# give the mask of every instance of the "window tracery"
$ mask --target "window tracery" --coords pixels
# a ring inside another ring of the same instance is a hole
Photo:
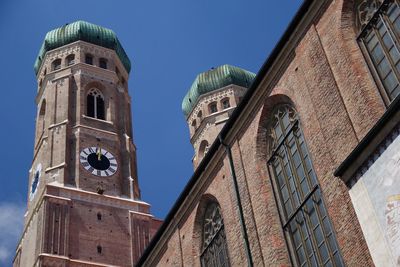
[[[218,267],[222,266],[226,267],[230,266],[227,249],[226,238],[223,221],[220,209],[220,207],[217,203],[213,202],[206,207],[203,221],[202,240],[203,240],[202,244],[201,265],[205,267],[213,266]]]
[[[301,130],[296,112],[290,105],[281,105],[274,111],[269,130],[269,149],[272,156],[268,163],[270,164],[274,178],[274,186],[276,187],[279,201],[279,208],[283,218],[283,224],[282,226],[291,246],[292,256],[299,266],[344,266],[342,260],[333,231],[324,203],[316,176],[306,144]]]
[[[357,24],[361,33],[359,39],[364,52],[369,59],[372,66],[373,73],[381,90],[381,93],[386,103],[389,103],[400,94],[400,47],[399,43],[400,39],[400,13],[399,0],[387,0],[383,1],[377,0],[365,0],[357,3]]]

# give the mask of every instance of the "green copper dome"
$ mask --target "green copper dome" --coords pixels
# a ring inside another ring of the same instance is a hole
[[[127,72],[129,73],[131,68],[131,64],[129,59],[118,39],[116,35],[112,30],[93,24],[83,21],[74,22],[48,32],[41,47],[37,58],[34,65],[34,68],[36,75],[40,67],[46,52],[51,50],[74,42],[80,40],[84,41],[114,50],[123,64]]]
[[[182,104],[182,109],[185,116],[189,115],[200,96],[213,91],[232,84],[248,88],[250,87],[256,75],[253,73],[237,67],[229,65],[223,65],[218,67],[202,73],[197,76],[191,87],[189,91],[184,98]]]

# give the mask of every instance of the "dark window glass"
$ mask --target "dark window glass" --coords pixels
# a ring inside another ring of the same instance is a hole
[[[92,56],[88,54],[85,56],[85,63],[88,64],[93,65],[93,56]]]
[[[96,99],[97,103],[96,110],[97,108],[97,118],[100,119],[104,120],[105,119],[104,112],[104,101],[101,97],[97,97]]]
[[[99,61],[99,64],[100,68],[107,69],[107,60],[103,58],[102,57]]]
[[[95,110],[94,105],[95,99],[94,95],[90,94],[87,97],[87,116],[94,117],[95,117],[94,110]]]
[[[229,99],[226,99],[222,101],[223,110],[224,109],[226,109],[230,107],[230,104]]]
[[[52,66],[52,70],[57,70],[61,68],[61,59],[57,59],[53,61]]]
[[[203,240],[202,245],[202,252],[200,260],[201,260],[201,266],[206,267],[214,266],[218,267],[222,266],[226,267],[230,266],[227,247],[223,221],[221,214],[219,205],[216,203],[210,203],[207,207],[205,213],[203,223],[203,229],[202,236]]]
[[[75,62],[75,55],[71,54],[73,55],[69,55],[66,59],[67,63],[67,66],[73,65]]]
[[[400,28],[400,9],[397,1],[385,1],[385,3],[380,10],[377,1],[362,1],[358,6],[358,24],[363,28],[360,38],[364,45],[369,55],[384,88],[383,96],[389,101],[392,101],[400,92],[400,52],[398,42],[399,44]],[[366,26],[368,22],[372,17],[372,21]]]
[[[209,106],[209,110],[211,114],[214,113],[215,113],[219,110],[217,110],[217,105],[215,102],[213,104],[212,102]]]
[[[275,185],[278,190],[279,199],[281,202],[281,209],[284,219],[284,232],[288,234],[288,238],[292,246],[293,255],[295,260],[299,266],[344,266],[340,256],[330,221],[327,214],[311,162],[310,158],[295,111],[289,105],[283,105],[275,110],[269,131],[270,133],[270,148],[272,155],[270,162],[275,178]]]

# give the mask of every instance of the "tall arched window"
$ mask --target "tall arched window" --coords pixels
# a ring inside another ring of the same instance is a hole
[[[202,245],[201,262],[201,266],[206,267],[214,266],[217,267],[226,267],[230,266],[227,246],[223,220],[221,214],[219,205],[215,202],[211,202],[206,208],[202,225]]]
[[[38,134],[37,135],[37,136],[41,135],[44,131],[45,127],[45,121],[46,105],[46,101],[44,98],[43,100],[40,107],[39,114],[37,120],[37,128],[36,130]]]
[[[209,148],[209,144],[207,140],[203,140],[203,142],[202,140],[199,146],[199,159],[202,159],[207,153]]]
[[[291,245],[290,249],[292,257],[299,266],[344,266],[342,260],[331,224],[324,203],[319,185],[314,171],[309,153],[301,130],[299,121],[295,110],[288,105],[280,105],[273,113],[268,131],[269,135],[269,149],[272,156],[268,162],[271,167],[274,177],[273,181],[278,195],[280,211],[283,219],[283,227],[286,237]]]
[[[373,66],[373,71],[376,78],[381,89],[381,93],[386,102],[390,103],[394,98],[400,94],[400,13],[399,0],[364,0],[362,1],[357,1],[357,23],[360,33],[359,39],[362,47]]]
[[[89,92],[87,96],[87,116],[103,120],[105,120],[105,111],[104,98],[99,90],[95,88],[94,88],[89,91]]]

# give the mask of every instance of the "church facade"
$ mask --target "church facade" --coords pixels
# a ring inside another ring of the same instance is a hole
[[[36,130],[32,166],[29,172],[29,183],[27,209],[24,228],[13,263],[14,267],[43,266],[133,266],[161,223],[150,214],[150,204],[141,201],[136,164],[136,148],[132,139],[131,110],[127,84],[130,67],[130,61],[113,31],[84,21],[78,21],[48,32],[41,48],[34,67],[38,83],[36,101],[37,105]]]
[[[190,139],[195,151],[193,159],[194,173],[139,261],[138,266],[400,266],[400,55],[400,2],[396,0],[305,0],[298,12],[274,50],[256,75],[232,66],[224,65],[198,75],[181,105],[190,130]]]
[[[25,227],[14,258],[13,266],[327,266],[400,266],[400,0],[305,0],[288,28],[257,74],[229,65],[223,65],[199,74],[183,99],[182,108],[189,128],[190,140],[194,148],[193,175],[163,222],[152,217],[147,203],[141,201],[136,166],[136,149],[133,141],[127,80],[130,69],[130,62],[116,36],[111,30],[79,20],[49,32],[46,36],[35,65],[38,83],[36,133],[32,166],[29,175],[28,209],[25,218]]]

